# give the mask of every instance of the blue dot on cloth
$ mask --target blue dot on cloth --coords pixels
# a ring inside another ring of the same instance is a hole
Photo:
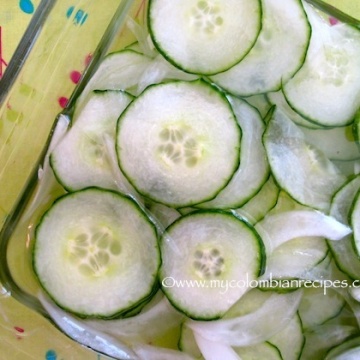
[[[55,351],[53,350],[49,350],[46,352],[45,359],[46,360],[55,360],[57,359],[57,355]]]
[[[19,2],[19,6],[20,8],[24,13],[31,14],[34,12],[34,6],[31,0],[20,0]]]

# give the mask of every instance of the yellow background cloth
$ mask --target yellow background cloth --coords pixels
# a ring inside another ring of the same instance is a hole
[[[72,341],[54,327],[44,318],[17,302],[5,290],[1,291],[0,284],[0,360],[24,360],[28,359],[45,360],[65,360],[76,359],[97,360],[106,358],[87,349]],[[41,0],[1,0],[0,9],[0,78],[6,67],[35,11]],[[54,95],[54,105],[60,111],[72,89],[70,85],[76,83],[87,62],[76,64],[76,69],[64,66],[63,76],[59,78],[59,93]],[[354,17],[360,19],[360,0],[326,0],[331,4]],[[62,13],[62,17],[66,16],[75,25],[81,26],[87,19],[87,14],[71,6],[69,1],[65,9]],[[33,91],[24,85],[21,90],[25,93]],[[16,117],[16,113],[8,110],[7,117]],[[81,59],[86,60],[87,49],[85,49]],[[0,203],[0,215],[5,217],[6,211],[1,209]],[[57,21],[54,21],[53,26],[57,28]],[[63,82],[66,86],[60,86]]]

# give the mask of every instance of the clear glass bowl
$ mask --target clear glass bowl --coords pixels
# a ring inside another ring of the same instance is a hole
[[[37,208],[30,219],[21,218],[39,186],[38,171],[41,166],[59,114],[68,117],[72,114],[74,103],[101,60],[109,52],[123,48],[134,40],[130,31],[124,28],[125,17],[130,16],[142,23],[146,18],[146,0],[128,0],[105,2],[78,0],[80,1],[58,0],[50,1],[44,0],[40,4],[30,25],[0,83],[0,225],[2,229],[0,235],[0,281],[4,289],[18,301],[47,318],[48,314],[38,300],[36,295],[40,287],[34,276],[31,261],[32,242],[30,237],[33,222],[43,210],[62,190],[55,187],[50,197],[43,199],[42,206]],[[359,22],[352,18],[320,1],[308,0],[339,19],[359,26]]]

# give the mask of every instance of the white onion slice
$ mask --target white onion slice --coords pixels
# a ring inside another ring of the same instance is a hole
[[[230,345],[226,345],[218,342],[213,342],[204,338],[198,333],[194,332],[194,336],[197,344],[205,360],[217,360],[221,359],[232,360],[242,360],[239,356],[235,351]]]
[[[273,293],[270,297],[259,309],[249,314],[231,319],[212,321],[213,322],[197,321],[188,321],[187,324],[194,332],[211,341],[233,346],[247,346],[256,344],[265,341],[287,326],[297,311],[303,292],[298,290],[294,292],[286,294],[281,294]]]
[[[286,242],[299,237],[324,237],[330,240],[339,240],[351,233],[352,230],[347,226],[337,221],[334,217],[328,216],[318,211],[308,210],[294,210],[271,215],[266,217],[255,226],[256,229],[262,238],[269,253],[271,253],[273,250]]]

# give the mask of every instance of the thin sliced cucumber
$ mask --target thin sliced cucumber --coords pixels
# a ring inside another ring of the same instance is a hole
[[[360,258],[360,199],[359,190],[355,197],[349,214],[349,218],[351,225],[353,229],[353,244],[356,255]]]
[[[304,329],[314,328],[314,327],[323,323],[339,314],[345,304],[345,300],[336,290],[332,289],[326,289],[326,294],[324,294],[324,289],[320,287],[318,288],[314,287],[312,288],[305,288],[303,297],[299,307],[299,312],[302,322]]]
[[[254,279],[262,272],[264,261],[263,245],[255,230],[247,223],[229,213],[217,211],[207,211],[203,210],[185,216],[174,222],[166,231],[161,243],[162,263],[160,274],[163,286],[163,291],[173,305],[191,318],[208,320],[220,317],[247,291],[246,287],[235,286],[225,290],[224,286],[228,281],[239,282]]]
[[[305,345],[300,360],[324,359],[328,351],[333,347],[341,344],[348,340],[354,336],[358,333],[358,329],[354,326],[348,325],[329,325],[325,323],[310,331],[305,332]]]
[[[360,337],[356,337],[346,341],[341,344],[334,347],[328,352],[324,360],[350,360],[354,359],[355,360],[359,358],[360,354]],[[348,356],[351,350],[357,351],[356,352],[356,356],[352,357],[344,357],[345,355]]]
[[[199,208],[213,208],[226,209],[239,207],[248,201],[258,192],[269,176],[269,165],[266,156],[265,150],[261,140],[265,127],[263,122],[257,110],[243,101],[232,97],[229,99],[240,127],[243,133],[241,144],[240,157],[240,166],[226,187],[212,200],[198,205]]]
[[[263,15],[261,32],[254,46],[242,61],[226,71],[211,77],[212,80],[230,93],[241,96],[246,96],[273,91],[279,90],[282,84],[292,77],[304,62],[310,38],[311,30],[308,22],[307,17],[300,0],[288,0],[284,3],[277,0],[262,0]]]
[[[167,227],[181,216],[180,212],[173,208],[168,207],[164,205],[152,202],[149,203],[151,204],[147,204],[147,207],[151,214],[156,220],[160,222],[163,227],[165,228]]]
[[[305,135],[306,141],[319,149],[331,160],[339,160],[343,161],[356,160],[360,158],[360,151],[355,141],[352,130],[352,125],[336,128],[312,129],[301,127],[301,129]]]
[[[265,94],[257,94],[259,95],[255,95],[244,98],[244,100],[256,109],[258,110],[262,118],[265,119],[266,116],[272,105]]]
[[[278,108],[285,114],[296,124],[300,126],[312,129],[320,129],[325,128],[322,126],[309,121],[293,110],[287,102],[282,91],[280,90],[281,91],[271,92],[266,94],[267,97],[270,103],[274,105]]]
[[[155,228],[134,201],[115,192],[96,188],[90,188],[65,195],[57,200],[49,210],[45,213],[36,229],[33,257],[34,270],[42,286],[59,306],[83,317],[96,317],[111,318],[131,310],[150,296],[157,285],[157,273],[160,263],[160,256]]]
[[[351,278],[356,279],[360,279],[360,262],[353,246],[353,235],[348,235],[346,238],[338,242],[328,241],[328,245],[334,257],[336,263],[340,270],[347,274]],[[360,176],[356,176],[344,185],[334,196],[331,204],[330,215],[337,219],[339,221],[345,224],[348,224],[348,217],[354,199],[360,188]]]
[[[267,257],[267,265],[265,273],[260,280],[278,280],[282,279],[287,281],[283,281],[279,284],[275,281],[271,285],[271,289],[278,288],[278,285],[281,285],[283,290],[290,290],[301,286],[301,282],[291,282],[290,279],[306,279],[308,273],[312,271],[316,265],[322,262],[326,257],[328,253],[328,248],[324,239],[317,238],[315,242],[313,237],[305,237],[292,240],[278,247],[271,255]]]
[[[119,118],[117,129],[117,142],[116,146],[120,167],[132,185],[143,195],[157,202],[174,207],[190,206],[214,198],[221,189],[225,187],[239,166],[241,131],[228,100],[214,87],[201,80],[191,82],[177,81],[151,86],[132,102]]]
[[[111,164],[109,160],[106,141],[106,136],[111,142],[113,147],[115,146],[114,141],[117,120],[119,116],[132,99],[132,96],[122,91],[95,91],[90,96],[88,101],[82,111],[77,113],[78,117],[74,118],[74,124],[70,130],[58,146],[52,152],[50,158],[50,163],[57,179],[66,189],[71,191],[80,189],[91,186],[97,186],[116,190],[118,187],[114,179]]]
[[[130,92],[130,90],[136,87],[142,75],[151,63],[152,59],[138,52],[131,50],[123,50],[121,51],[108,54],[100,64],[94,75],[91,78],[79,97],[76,104],[75,115],[76,117],[77,112],[81,111],[88,98],[88,95],[94,90],[124,90]],[[132,93],[136,94],[136,90]]]
[[[278,348],[274,345],[268,342],[263,343],[257,344],[252,346],[244,347],[236,347],[235,350],[242,360],[264,359],[269,360],[283,360],[281,353]]]
[[[344,23],[339,23],[333,26],[329,23],[325,22],[323,18],[311,5],[304,3],[305,8],[313,31],[305,62],[301,68],[290,81],[285,84],[283,88],[284,94],[291,107],[307,119],[323,126],[344,126],[352,122],[360,105],[360,69],[358,60],[360,56],[360,31],[354,27]]]
[[[190,0],[173,0],[169,2],[165,0],[150,0],[148,14],[149,29],[154,44],[162,55],[175,65],[188,72],[202,74],[214,74],[226,70],[241,60],[254,44],[261,28],[261,3],[257,0],[242,0],[214,1],[200,0],[196,1]]]
[[[276,205],[278,198],[280,190],[275,183],[272,176],[270,177],[257,194],[241,207],[235,210],[237,214],[246,218],[253,225],[265,217],[266,214]]]
[[[305,338],[303,334],[303,330],[302,323],[300,317],[297,313],[286,327],[267,341],[272,344],[276,346],[279,350],[284,360],[297,360],[300,358],[305,342]]]
[[[317,149],[307,143],[301,130],[283,113],[279,109],[275,108],[270,121],[265,132],[263,140],[272,172],[279,186],[297,201],[303,204],[325,212],[329,210],[331,198],[334,194],[346,180],[336,167]]]
[[[343,175],[350,179],[354,176],[359,174],[360,172],[360,160],[352,160],[346,161],[336,160],[332,160],[332,163],[340,170]]]

